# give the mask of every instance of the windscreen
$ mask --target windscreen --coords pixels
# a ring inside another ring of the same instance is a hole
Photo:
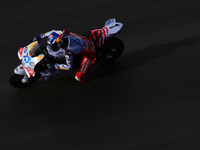
[[[39,43],[37,41],[33,43],[29,46],[30,50],[30,53],[32,57],[35,57],[39,55],[40,53],[41,55],[41,51]]]

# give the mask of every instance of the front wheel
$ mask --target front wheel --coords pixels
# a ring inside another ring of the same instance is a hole
[[[27,83],[23,83],[22,80],[24,76],[24,75],[15,74],[15,73],[11,75],[9,79],[9,81],[10,85],[16,88],[21,88],[29,86],[34,83],[40,78],[40,74],[39,73],[35,73],[37,74],[32,78],[28,80],[30,81]]]

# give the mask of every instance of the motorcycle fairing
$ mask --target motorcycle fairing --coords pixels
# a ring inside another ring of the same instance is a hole
[[[21,61],[22,57],[23,47],[21,47],[18,51],[18,56]]]
[[[14,69],[15,74],[24,75],[26,75],[26,73],[24,69],[24,66],[21,64]]]
[[[42,54],[37,55],[39,56],[33,56],[33,52],[36,53],[37,53],[38,50],[39,52],[39,46],[38,41],[34,41],[36,42],[33,42],[27,46],[23,48],[20,48],[18,52],[19,59],[22,61],[23,68],[25,72],[29,78],[33,77],[35,74],[34,69],[37,63],[39,63],[44,57],[44,55]],[[16,68],[15,70],[17,70]]]

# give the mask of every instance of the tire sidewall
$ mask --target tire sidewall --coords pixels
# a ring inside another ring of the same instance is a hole
[[[113,53],[114,57],[113,55],[113,58],[105,60],[105,63],[109,63],[114,61],[119,58],[122,54],[124,50],[124,44],[122,40],[116,37],[113,37],[109,39],[105,42],[106,50],[107,48],[109,54],[111,51],[111,49],[116,49],[116,53]]]
[[[10,77],[9,80],[10,85],[16,88],[21,88],[29,86],[36,82],[40,77],[40,75],[41,74],[37,73],[36,74],[33,78],[29,79],[29,82],[27,83],[23,83],[22,80],[24,76],[25,75],[21,75],[13,73]]]

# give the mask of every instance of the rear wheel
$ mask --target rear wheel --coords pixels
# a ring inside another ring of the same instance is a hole
[[[40,74],[39,73],[35,73],[37,74],[32,78],[30,78],[28,83],[23,83],[22,80],[24,76],[24,75],[15,74],[15,73],[11,75],[9,79],[9,81],[10,85],[11,85],[16,88],[21,88],[29,86],[34,83],[40,78]]]
[[[111,37],[113,38],[108,39],[103,46],[103,48],[102,46],[104,53],[103,51],[104,63],[109,63],[116,60],[117,59],[121,56],[124,50],[124,44],[122,40],[116,37]]]

